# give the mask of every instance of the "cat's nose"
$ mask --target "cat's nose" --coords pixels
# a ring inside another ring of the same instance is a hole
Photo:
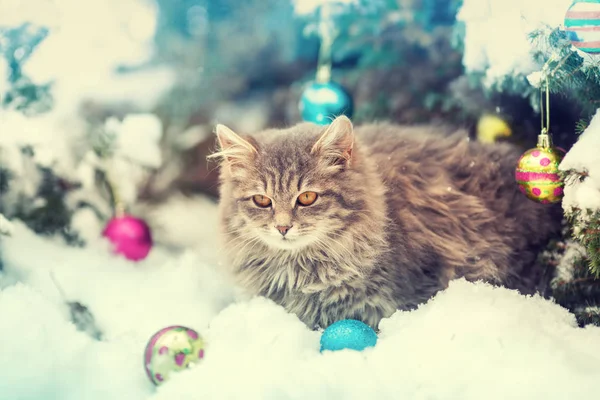
[[[280,232],[282,236],[285,236],[287,233],[292,227],[293,226],[276,226],[276,229]]]

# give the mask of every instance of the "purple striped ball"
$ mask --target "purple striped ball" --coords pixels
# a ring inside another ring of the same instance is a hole
[[[600,53],[600,0],[583,0],[579,1],[575,1],[569,8],[565,16],[564,24],[567,35],[572,44],[579,50],[591,54],[595,54]]]

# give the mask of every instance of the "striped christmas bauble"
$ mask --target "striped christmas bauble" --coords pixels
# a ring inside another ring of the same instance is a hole
[[[543,204],[556,203],[562,200],[564,183],[559,175],[559,165],[565,154],[565,150],[555,147],[545,148],[537,147],[526,151],[520,158],[515,173],[515,178],[521,192],[529,199]]]
[[[579,50],[587,53],[594,54],[600,53],[600,0],[576,0],[569,8],[565,16],[564,24],[567,35],[572,44]]]

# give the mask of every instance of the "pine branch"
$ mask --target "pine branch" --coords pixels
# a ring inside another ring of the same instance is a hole
[[[116,148],[116,144],[117,134],[116,130],[112,129],[105,125],[92,131],[88,136],[89,142],[93,150],[99,158],[104,159],[110,159],[114,155]]]
[[[600,326],[600,312],[596,310],[593,311],[589,310],[582,311],[576,312],[575,313],[578,323],[581,328],[587,325],[591,325]]]
[[[581,326],[592,324],[600,326],[600,321],[597,310],[599,310],[600,302],[600,281],[592,273],[589,268],[587,256],[580,256],[568,262],[571,275],[552,282],[552,296],[558,304],[570,310],[576,317],[578,324]]]
[[[589,126],[590,120],[589,118],[582,118],[576,123],[575,132],[577,136],[580,136],[587,128]]]
[[[592,116],[600,105],[600,71],[598,63],[591,59],[585,60],[574,48],[563,30],[557,28],[550,30],[544,29],[536,30],[530,34],[530,40],[534,49],[534,60],[543,65],[547,64],[550,72],[550,92],[559,93],[571,99],[577,106],[585,117]],[[534,93],[531,100],[532,105],[539,102],[539,93]]]
[[[572,229],[572,233],[575,239],[581,243],[585,247],[587,254],[587,261],[589,270],[594,278],[600,278],[600,211],[583,210],[575,208],[564,214]],[[586,172],[579,172],[567,171],[565,176],[569,179],[574,179],[585,180],[587,176]]]
[[[587,171],[580,171],[572,169],[567,170],[559,172],[559,176],[566,186],[573,185],[577,180],[581,182],[586,179],[589,175]],[[572,213],[568,213],[567,219],[574,216],[579,216],[579,214],[575,215]],[[571,219],[569,222],[574,224],[574,220]],[[579,210],[573,210],[575,211],[579,212]]]
[[[8,192],[10,181],[15,178],[14,177],[12,172],[6,168],[2,167],[0,167],[0,195],[4,194],[4,193]],[[0,211],[1,213],[3,209],[3,205],[1,201],[0,203]]]
[[[15,28],[6,28],[0,27],[0,54],[6,61],[8,68],[8,79],[9,87],[6,93],[0,93],[0,106],[17,110],[26,115],[32,115],[47,112],[53,107],[53,99],[51,93],[52,83],[36,84],[23,73],[23,66],[38,46],[47,37],[49,30],[27,23]]]

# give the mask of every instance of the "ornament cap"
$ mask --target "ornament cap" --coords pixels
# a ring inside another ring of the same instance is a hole
[[[114,208],[114,217],[117,218],[122,218],[126,216],[126,210],[124,204],[119,201],[115,203]]]
[[[329,64],[323,64],[325,65],[320,65],[317,69],[315,82],[322,84],[327,84],[331,79],[331,65]]]
[[[547,132],[545,129],[544,130],[538,137],[537,147],[540,148],[547,149],[552,147],[552,141],[551,137]]]

